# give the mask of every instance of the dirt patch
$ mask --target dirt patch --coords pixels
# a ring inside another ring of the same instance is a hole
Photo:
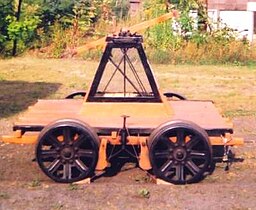
[[[235,136],[243,137],[247,142],[244,147],[234,148],[237,154],[246,160],[242,163],[234,163],[229,171],[224,171],[224,164],[218,164],[214,173],[201,182],[196,184],[179,186],[173,185],[156,185],[152,180],[145,172],[137,168],[132,164],[126,164],[117,175],[106,177],[102,176],[90,184],[57,184],[47,178],[40,170],[36,162],[31,161],[34,157],[34,145],[24,145],[0,144],[0,210],[11,209],[78,209],[167,209],[255,209],[256,203],[255,197],[256,191],[256,137],[255,133],[256,123],[256,117],[240,117],[234,119],[235,132]],[[0,122],[1,129],[0,134],[5,133],[11,129],[11,120],[2,120]]]
[[[246,116],[242,117],[234,118],[233,122],[235,127],[235,136],[239,136],[243,137],[246,142],[249,143],[254,143],[256,140],[256,117],[254,116]]]

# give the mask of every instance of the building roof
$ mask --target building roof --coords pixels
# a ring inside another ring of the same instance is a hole
[[[208,9],[212,9],[225,10],[247,10],[247,2],[248,4],[249,0],[208,0]]]

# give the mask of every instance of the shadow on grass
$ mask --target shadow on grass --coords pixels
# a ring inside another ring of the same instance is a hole
[[[9,117],[22,111],[26,109],[31,105],[35,103],[38,99],[43,98],[45,98],[58,90],[58,88],[62,85],[59,83],[33,82],[33,83],[22,81],[0,81],[0,118],[7,117]]]

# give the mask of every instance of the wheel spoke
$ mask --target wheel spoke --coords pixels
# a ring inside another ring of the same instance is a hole
[[[59,147],[61,144],[59,140],[52,135],[50,134],[47,139],[56,147]]]
[[[76,168],[78,168],[79,171],[83,173],[87,172],[89,168],[79,159],[77,159],[76,161],[75,159],[75,163],[74,161]]]
[[[63,165],[63,179],[71,179],[72,177],[72,173],[71,169],[72,165],[69,163],[67,163]]]
[[[186,146],[188,149],[192,149],[195,145],[196,146],[199,141],[200,140],[198,136],[194,136],[190,139],[191,140],[187,142]]]
[[[63,130],[64,143],[67,144],[71,141],[71,137],[70,128],[68,127],[64,127]]]
[[[57,154],[56,150],[52,149],[48,150],[42,150],[41,155],[42,155],[42,159],[47,158],[52,158],[50,157],[55,158],[56,158]]]
[[[61,165],[61,161],[59,159],[55,159],[47,168],[49,172],[53,174],[59,167]]]
[[[190,160],[190,162],[189,160],[186,164],[186,166],[188,169],[193,175],[194,177],[200,170],[200,169],[194,162]]]
[[[184,173],[184,166],[180,164],[178,166],[177,164],[176,171],[176,175],[179,181],[184,182],[185,178]]]
[[[81,134],[80,134],[78,138],[74,141],[74,147],[80,147],[80,146],[86,139],[87,135],[83,133]]]
[[[162,136],[164,137],[160,137],[162,138],[160,139],[163,144],[169,149],[169,148],[173,148],[174,147],[174,143],[170,140],[168,136]]]
[[[86,157],[93,158],[94,156],[94,151],[93,150],[83,149],[79,149],[77,152],[78,156],[81,157]]]
[[[169,160],[167,161],[161,166],[160,171],[165,174],[169,171],[169,168],[170,170],[173,166],[173,160]]]
[[[205,154],[208,154],[204,151],[194,151],[194,150],[190,153],[191,159],[200,159],[205,160],[207,155]]]
[[[179,145],[183,145],[185,142],[185,134],[183,129],[177,129],[177,142]]]
[[[158,150],[160,151],[155,151],[155,153],[154,154],[156,159],[161,159],[168,158],[170,156],[170,152],[167,150],[161,150],[163,151]]]

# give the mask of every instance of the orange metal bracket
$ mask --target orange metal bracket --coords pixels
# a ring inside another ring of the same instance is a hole
[[[2,136],[2,141],[5,143],[23,144],[35,144],[37,140],[38,135],[37,135],[34,133],[30,135],[29,134],[27,135],[22,135],[22,134],[21,130],[18,130],[14,132],[14,135],[8,135]]]
[[[244,143],[244,142],[243,138],[234,138],[230,136],[230,138],[227,138],[227,142],[224,142],[222,138],[220,137],[209,137],[209,138],[211,145],[220,145],[235,146],[243,145]]]
[[[107,147],[108,140],[106,138],[102,138],[100,143],[99,152],[98,162],[97,163],[96,170],[103,170],[108,166],[107,157],[106,151]]]
[[[140,141],[141,151],[139,159],[139,166],[144,170],[148,170],[152,168],[149,158],[149,152],[147,144],[147,139],[145,138],[140,138],[139,143]]]

